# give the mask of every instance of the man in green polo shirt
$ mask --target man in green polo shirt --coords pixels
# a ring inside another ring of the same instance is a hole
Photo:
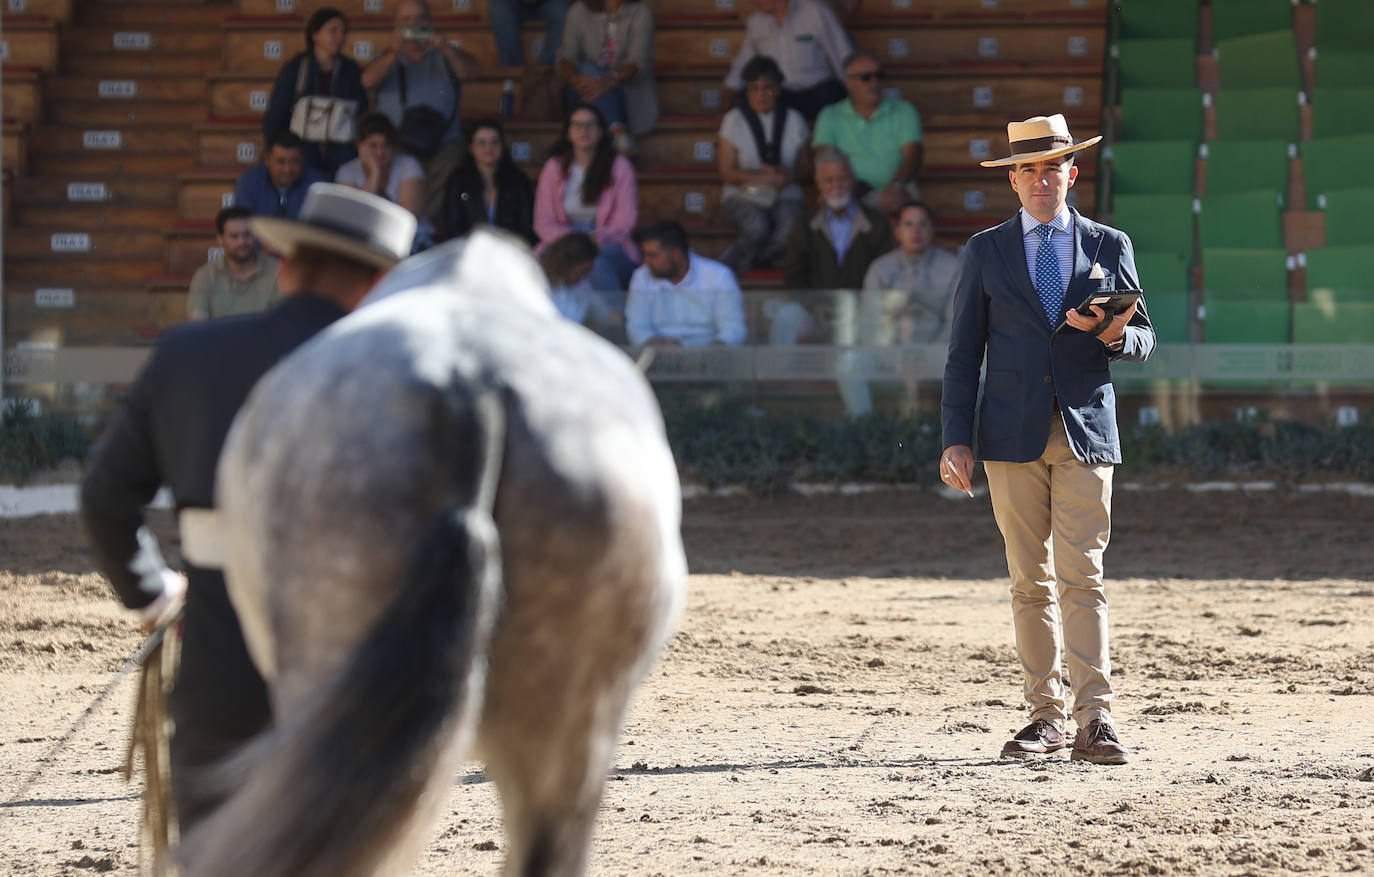
[[[222,251],[222,256],[210,260],[196,271],[192,278],[187,306],[188,320],[203,320],[267,310],[278,299],[277,274],[278,260],[261,252],[258,242],[249,227],[250,211],[241,207],[225,207],[216,216],[217,242]]]
[[[918,111],[908,101],[883,95],[884,74],[879,59],[873,54],[861,51],[850,56],[844,64],[845,82],[849,97],[822,110],[817,120],[812,142],[813,150],[828,146],[839,149],[848,156],[858,181],[866,187],[861,200],[890,216],[905,202],[919,195],[915,180],[922,161],[921,125]]]

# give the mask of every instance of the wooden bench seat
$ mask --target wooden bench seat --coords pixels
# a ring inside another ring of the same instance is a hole
[[[166,329],[185,320],[185,292],[154,292],[138,281],[124,285],[107,286],[79,283],[60,288],[72,289],[73,307],[52,307],[39,305],[35,293],[37,289],[54,288],[51,284],[8,284],[5,292],[6,338],[8,343],[27,340],[41,340],[68,346],[143,346],[151,344]]]
[[[131,55],[184,54],[194,53],[209,54],[218,52],[223,44],[220,28],[154,27],[142,27],[104,26],[71,28],[62,35],[63,49],[72,54],[99,53],[119,53]],[[145,48],[130,48],[119,41],[128,39],[119,35],[131,32],[147,34],[150,44]],[[297,42],[304,40],[298,30]]]
[[[169,175],[192,169],[195,165],[194,156],[188,151],[184,153],[134,153],[111,150],[83,154],[50,152],[39,149],[31,155],[29,165],[34,175],[62,175],[99,180],[116,175],[126,175],[142,177],[157,174]]]
[[[13,245],[8,244],[5,268],[6,284],[28,284],[46,287],[66,287],[81,284],[141,284],[149,277],[164,270],[162,252],[149,256],[132,256],[110,255],[98,257],[51,259],[18,259],[10,249]]]
[[[71,20],[72,6],[72,0],[6,0],[5,11],[6,24],[16,17],[20,16],[44,19],[54,22],[67,22]]]
[[[16,175],[23,175],[28,167],[28,127],[25,123],[8,119],[3,122],[2,148],[0,148],[0,161],[4,169],[12,171]]]
[[[32,68],[22,68],[6,65],[3,74],[3,110],[0,115],[21,122],[32,124],[43,121],[43,84],[39,71]]]
[[[47,176],[30,176],[15,181],[13,188],[19,203],[36,205],[54,205],[94,203],[114,206],[125,205],[172,205],[176,204],[177,184],[175,178],[162,175],[140,177],[118,174],[102,178],[67,173]],[[103,191],[103,199],[92,202],[79,199],[96,197],[101,193],[91,188],[89,184],[98,184]]]
[[[64,57],[63,66],[67,72],[99,76],[103,78],[131,78],[146,75],[166,75],[203,77],[222,68],[224,64],[222,52],[162,53],[161,52],[94,52]]]
[[[50,73],[57,69],[58,55],[58,32],[55,24],[49,20],[6,15],[3,24],[3,31],[0,35],[0,63],[39,70]]]
[[[162,204],[58,203],[41,204],[19,203],[12,210],[17,227],[31,230],[92,231],[108,230],[161,229],[176,220],[176,206],[172,200]]]
[[[54,124],[75,125],[104,128],[154,126],[162,128],[204,121],[208,116],[206,100],[184,101],[168,101],[149,99],[117,101],[70,101],[56,102],[51,105],[50,119]]]
[[[107,75],[65,74],[50,78],[46,84],[45,95],[49,100],[72,100],[103,101],[118,105],[133,100],[182,101],[206,100],[208,93],[208,85],[201,77],[184,75],[146,75],[115,78]]]
[[[212,254],[218,254],[215,229],[213,222],[181,222],[165,229],[166,247],[165,263],[169,272],[175,275],[190,275],[208,262]]]

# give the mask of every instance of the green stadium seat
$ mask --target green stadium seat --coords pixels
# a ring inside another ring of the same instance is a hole
[[[1293,344],[1374,344],[1374,303],[1337,304],[1310,301],[1294,304],[1293,309]]]
[[[1147,291],[1145,298],[1148,315],[1155,332],[1157,343],[1188,343],[1190,339],[1190,328],[1191,318],[1189,297],[1187,293],[1169,292],[1152,293]]]
[[[1117,194],[1172,194],[1193,195],[1194,189],[1196,146],[1191,140],[1174,141],[1127,141],[1115,143],[1111,148],[1112,178],[1113,192]]]
[[[1286,302],[1221,301],[1214,304],[1209,303],[1205,306],[1204,339],[1206,343],[1285,344],[1290,342],[1292,306]]]
[[[1315,43],[1321,53],[1329,48],[1340,47],[1367,49],[1374,44],[1374,17],[1371,12],[1368,0],[1320,0],[1316,7],[1316,24]]]
[[[1292,0],[1212,0],[1212,38],[1214,43],[1253,34],[1287,29],[1291,30],[1294,25]]]
[[[1355,302],[1374,302],[1374,246],[1330,246],[1306,252],[1306,286],[1309,300],[1322,298],[1340,304]]]
[[[1190,287],[1188,266],[1184,260],[1174,253],[1163,253],[1151,251],[1141,251],[1137,250],[1134,255],[1137,270],[1142,286],[1152,302],[1156,294],[1170,294],[1187,293]]]
[[[1214,96],[1217,125],[1217,140],[1282,140],[1295,143],[1299,138],[1300,128],[1299,91],[1287,88],[1244,88],[1240,89],[1223,89]]]
[[[1296,90],[1302,85],[1295,35],[1291,29],[1270,33],[1254,34],[1218,42],[1215,47],[1222,87],[1226,89],[1284,87]]]
[[[1374,87],[1374,52],[1367,47],[1359,48],[1318,48],[1316,54],[1316,84],[1322,87]]]
[[[1122,122],[1119,137],[1122,141],[1161,140],[1186,140],[1196,143],[1203,139],[1203,93],[1198,87],[1170,89],[1123,89],[1121,93]]]
[[[1358,88],[1322,87],[1314,88],[1312,100],[1313,134],[1315,138],[1374,133],[1374,114],[1370,112],[1374,105],[1374,87]],[[1367,62],[1374,67],[1374,55]]]
[[[1191,264],[1193,252],[1193,198],[1187,195],[1170,195],[1145,194],[1115,196],[1113,200],[1113,225],[1129,235],[1137,251],[1171,254],[1186,264]]]
[[[1309,209],[1319,209],[1326,194],[1343,189],[1374,188],[1374,134],[1314,139],[1300,143],[1299,149],[1302,160]]]
[[[1233,141],[1217,141],[1203,145],[1206,158],[1205,191],[1207,195],[1228,194],[1265,189],[1275,191],[1287,191],[1289,178],[1290,144],[1281,140],[1266,140],[1252,141],[1237,140]]]
[[[1116,46],[1120,87],[1125,88],[1185,88],[1197,85],[1197,51],[1194,39],[1148,39],[1144,40],[1120,40]]]
[[[1196,42],[1199,29],[1199,0],[1149,0],[1149,2],[1124,3],[1121,8],[1119,36],[1123,39],[1170,39],[1185,38]]]
[[[1218,301],[1270,301],[1285,302],[1289,301],[1287,255],[1282,249],[1203,249],[1202,264],[1204,288],[1204,299],[1209,306]]]
[[[1328,247],[1369,245],[1374,247],[1374,222],[1370,222],[1374,214],[1374,189],[1335,190],[1324,195],[1324,205],[1326,232],[1326,243]]]
[[[1209,196],[1203,200],[1198,220],[1199,245],[1203,249],[1281,249],[1283,245],[1279,194],[1271,189],[1251,192]]]

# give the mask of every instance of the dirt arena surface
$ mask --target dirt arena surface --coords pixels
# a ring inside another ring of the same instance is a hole
[[[593,874],[1234,874],[1374,872],[1374,499],[1290,492],[1207,494],[1170,490],[1119,493],[1108,569],[1120,735],[1137,755],[1128,767],[1093,767],[1059,758],[1007,762],[997,757],[1004,740],[1025,722],[1000,542],[987,500],[951,501],[927,492],[885,492],[858,496],[703,499],[688,503],[685,531],[693,573],[686,616],[666,655],[641,690],[617,754],[593,848]],[[122,686],[31,789],[20,795],[22,780],[137,646],[140,638],[92,569],[72,516],[0,520],[0,873],[30,875],[137,874],[138,787],[120,778],[132,689]],[[415,874],[498,874],[504,844],[494,790],[473,764],[456,781],[448,810]]]

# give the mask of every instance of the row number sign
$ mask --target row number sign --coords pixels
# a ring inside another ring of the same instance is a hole
[[[892,0],[892,7],[897,10],[906,10],[910,8],[911,4],[911,0]]]
[[[14,13],[22,13],[26,11],[27,5],[26,0],[8,0],[7,7],[8,11]]]
[[[50,238],[50,247],[53,252],[85,252],[91,249],[90,235],[86,233],[53,233]]]
[[[363,5],[365,13],[374,14],[382,12],[382,4],[381,0],[365,0]]]
[[[909,52],[909,47],[906,38],[900,37],[890,38],[888,45],[888,56],[894,59],[899,59],[907,57]]]
[[[978,56],[984,58],[994,58],[998,56],[1000,51],[999,39],[996,37],[980,37],[978,40]]]
[[[236,158],[239,163],[246,164],[253,164],[257,159],[257,147],[256,142],[240,142],[236,144]]]
[[[115,32],[113,36],[113,48],[117,50],[147,50],[152,48],[152,41],[151,34],[147,32]]]
[[[277,12],[283,14],[293,13],[295,10],[295,5],[294,0],[276,0],[275,5]]]
[[[1088,41],[1086,37],[1082,36],[1074,36],[1068,38],[1067,45],[1067,53],[1071,56],[1086,56],[1088,52]]]
[[[98,97],[103,98],[131,98],[136,97],[138,91],[136,82],[132,80],[103,80],[98,83]]]
[[[265,40],[263,46],[264,58],[268,60],[279,60],[282,58],[283,48],[281,40]]]
[[[981,190],[970,190],[964,192],[963,199],[964,209],[969,212],[978,212],[983,210],[985,205],[985,193]]]
[[[1069,107],[1078,107],[1083,105],[1084,101],[1084,89],[1079,86],[1066,86],[1063,93],[1063,103]]]
[[[714,143],[711,141],[696,141],[693,145],[693,156],[695,161],[700,162],[711,162],[714,158]]]
[[[717,10],[726,12],[735,11],[735,5],[734,0],[715,0],[715,5]]]
[[[972,102],[975,107],[984,108],[992,106],[994,102],[995,97],[993,88],[989,86],[978,86],[973,89],[972,96]]]
[[[702,213],[705,209],[705,195],[700,192],[687,192],[684,197],[684,208],[687,213]]]
[[[222,208],[233,206],[234,202],[234,192],[226,192],[221,194],[220,203]]]
[[[976,138],[969,141],[969,154],[972,159],[979,160],[985,160],[989,159],[991,154],[990,141],[985,138]]]
[[[373,52],[373,48],[371,40],[355,40],[353,47],[353,57],[357,60],[367,60],[371,59]]]
[[[220,246],[212,246],[207,249],[207,262],[212,262],[221,259],[224,254],[224,249]]]
[[[83,132],[83,149],[118,149],[122,147],[122,135],[120,131],[114,130]]]
[[[711,110],[719,109],[721,102],[721,92],[719,88],[704,88],[701,93],[701,101],[703,108]]]
[[[107,200],[108,194],[106,185],[102,182],[72,182],[67,185],[67,197],[70,202],[97,202]]]
[[[252,90],[249,95],[249,109],[256,111],[266,111],[268,104],[269,96],[267,90]]]
[[[7,61],[9,58],[9,46],[7,40],[0,40],[0,62]]]
[[[72,308],[74,304],[74,290],[70,288],[41,288],[35,290],[35,303],[37,307],[56,308]]]
[[[471,0],[453,0],[452,6],[454,11],[466,13],[471,10]]]
[[[710,57],[722,58],[729,56],[729,40],[721,38],[710,39],[708,50]]]
[[[519,163],[526,163],[530,162],[532,155],[531,143],[527,141],[516,141],[511,144],[511,152],[513,160]]]

